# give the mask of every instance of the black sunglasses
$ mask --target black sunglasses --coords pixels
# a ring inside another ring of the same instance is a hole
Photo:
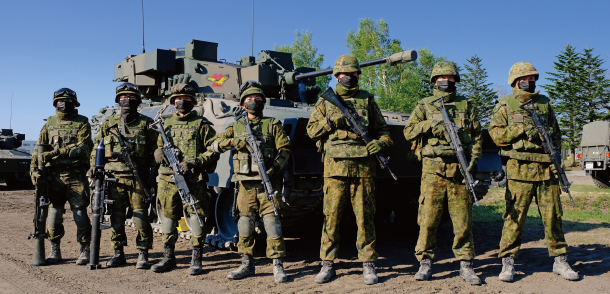
[[[77,97],[76,92],[68,88],[60,88],[60,89],[54,92],[54,98],[61,97],[59,96],[63,96],[66,94],[70,96]]]
[[[240,93],[241,93],[247,89],[251,87],[255,87],[260,88],[261,86],[258,82],[254,80],[250,80],[250,81],[245,82],[241,85],[239,89]]]
[[[131,83],[124,83],[118,86],[117,86],[116,90],[117,94],[119,92],[130,90],[131,91],[138,92],[137,86]]]

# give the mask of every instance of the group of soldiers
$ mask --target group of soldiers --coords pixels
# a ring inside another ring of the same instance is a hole
[[[267,234],[266,256],[273,260],[274,281],[280,283],[288,281],[282,264],[286,253],[280,219],[273,210],[282,210],[282,199],[277,193],[272,204],[267,197],[260,173],[267,173],[276,191],[281,191],[281,174],[291,156],[291,143],[278,119],[262,116],[266,98],[260,84],[251,80],[240,87],[240,106],[246,111],[250,127],[260,144],[267,170],[260,170],[251,153],[245,126],[235,121],[221,134],[217,134],[207,119],[192,110],[197,103],[196,90],[186,83],[172,86],[169,102],[176,110],[164,121],[167,138],[179,150],[180,166],[196,203],[194,208],[182,202],[170,167],[163,150],[164,142],[150,127],[152,120],[136,111],[143,98],[135,85],[128,83],[117,86],[115,101],[122,111],[102,124],[100,133],[93,143],[88,119],[77,112],[79,103],[75,92],[66,87],[54,92],[56,115],[49,117],[40,134],[37,144],[50,144],[54,150],[42,153],[40,158],[50,171],[50,203],[47,221],[47,236],[51,244],[47,265],[62,261],[60,245],[64,233],[63,218],[65,202],[69,202],[77,228],[77,241],[81,246],[76,265],[88,264],[91,239],[91,223],[86,210],[90,202],[89,178],[93,175],[96,152],[92,148],[103,141],[107,162],[104,168],[117,181],[109,183],[111,242],[115,254],[105,263],[108,268],[126,264],[124,249],[128,242],[125,231],[126,209],[131,208],[133,221],[137,229],[136,246],[139,252],[136,268],[164,272],[176,267],[175,247],[179,220],[184,217],[191,231],[192,257],[189,275],[202,274],[202,250],[207,230],[197,217],[210,217],[211,196],[206,185],[208,174],[214,172],[221,153],[234,149],[232,182],[238,186],[236,204],[239,215],[237,223],[239,233],[238,252],[242,255],[241,266],[227,274],[229,279],[240,279],[255,274],[254,250],[256,221],[262,222]],[[441,222],[444,207],[448,208],[455,235],[453,249],[456,259],[460,260],[460,278],[473,285],[482,283],[472,267],[475,256],[472,226],[472,199],[463,182],[464,173],[474,172],[482,151],[481,126],[470,100],[456,94],[456,83],[461,82],[457,66],[451,61],[440,61],[433,68],[430,83],[435,87],[433,95],[418,102],[406,125],[403,136],[413,145],[410,156],[421,163],[422,174],[418,216],[419,236],[414,254],[421,264],[414,278],[420,282],[431,278],[437,229]],[[374,155],[392,146],[389,128],[372,94],[360,89],[358,81],[361,70],[357,59],[349,54],[338,57],[332,73],[337,81],[335,92],[358,116],[358,120],[374,138],[368,144],[353,132],[345,116],[336,106],[322,99],[316,103],[307,126],[307,133],[323,154],[324,172],[323,224],[320,251],[322,268],[315,278],[316,283],[327,283],[336,275],[333,262],[339,255],[339,223],[346,205],[350,202],[356,218],[358,259],[363,262],[363,280],[368,285],[378,282],[375,265],[377,259],[374,217],[376,165]],[[499,99],[491,119],[490,134],[504,156],[508,157],[505,222],[500,245],[500,256],[503,265],[499,279],[511,283],[514,276],[514,259],[517,258],[528,208],[534,196],[543,220],[549,255],[555,257],[552,271],[568,280],[580,279],[567,262],[567,245],[562,231],[560,192],[556,173],[543,149],[539,133],[526,112],[519,108],[520,103],[533,99],[538,112],[552,133],[555,144],[559,146],[560,132],[548,98],[534,91],[538,73],[531,63],[519,62],[510,69],[508,82],[513,88],[513,94]],[[149,251],[154,245],[144,188],[135,180],[133,171],[112,152],[120,152],[120,145],[106,129],[115,124],[119,125],[121,133],[131,145],[141,176],[148,187],[156,187],[162,222],[163,259],[152,266],[149,260]],[[441,97],[451,118],[458,128],[460,140],[470,159],[467,170],[460,169],[455,152],[450,146],[441,113],[429,103]],[[36,150],[31,161],[32,182],[38,184],[38,155]]]

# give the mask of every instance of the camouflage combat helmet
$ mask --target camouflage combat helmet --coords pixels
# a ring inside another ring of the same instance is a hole
[[[117,86],[116,90],[115,103],[118,103],[121,95],[131,94],[136,96],[140,102],[142,102],[141,95],[140,91],[137,88],[137,86],[131,83],[123,83],[118,86]]]
[[[518,62],[511,67],[509,72],[508,83],[509,85],[513,86],[514,83],[518,78],[531,75],[535,75],[535,79],[538,80],[539,78],[539,74],[536,69],[531,63],[525,62]]]
[[[171,91],[172,95],[170,97],[170,104],[174,104],[175,97],[184,96],[191,97],[193,101],[193,103],[196,103],[196,95],[195,97],[196,92],[195,88],[188,84],[180,83],[171,87]]]
[[[266,103],[266,98],[260,84],[256,81],[251,80],[244,83],[240,86],[240,106],[244,101],[246,96],[253,94],[258,94],[262,96],[263,103]]]
[[[435,65],[432,71],[430,81],[431,84],[434,84],[436,77],[441,76],[447,75],[454,76],[455,78],[455,82],[460,82],[460,77],[459,72],[455,63],[451,61],[440,61],[435,64]]]
[[[78,102],[76,92],[72,90],[69,88],[61,88],[54,92],[53,106],[55,107],[57,103],[57,100],[66,98],[70,99],[74,101],[76,107],[80,107],[80,103]]]
[[[333,75],[336,75],[340,73],[348,73],[357,72],[361,75],[362,71],[360,67],[359,62],[356,57],[355,57],[351,54],[345,54],[340,56],[339,56],[336,61],[333,70]]]

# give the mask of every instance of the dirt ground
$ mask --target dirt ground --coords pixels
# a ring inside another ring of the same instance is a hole
[[[520,256],[516,261],[516,278],[514,283],[502,283],[496,278],[501,269],[501,260],[497,258],[502,223],[474,223],[476,253],[475,271],[483,280],[482,286],[470,286],[459,278],[459,262],[454,259],[451,249],[453,236],[450,223],[439,227],[437,256],[433,266],[433,278],[426,282],[417,282],[412,278],[419,266],[413,254],[417,236],[407,229],[378,227],[377,247],[380,258],[376,265],[380,283],[372,286],[364,285],[361,274],[361,264],[357,259],[354,233],[345,234],[341,241],[342,251],[337,266],[337,276],[330,283],[319,285],[314,282],[314,276],[319,270],[319,233],[307,233],[303,239],[288,238],[286,246],[288,253],[285,264],[289,279],[288,283],[278,285],[273,282],[271,261],[264,257],[264,246],[258,246],[257,263],[257,275],[240,281],[230,281],[225,277],[228,271],[239,265],[239,255],[233,252],[204,247],[204,275],[191,277],[187,272],[190,261],[190,243],[180,238],[177,245],[178,268],[163,274],[134,269],[138,251],[134,247],[136,230],[128,226],[127,233],[130,243],[126,250],[128,265],[118,268],[89,271],[75,264],[79,247],[75,240],[75,228],[70,211],[65,215],[66,235],[62,241],[63,263],[54,266],[30,267],[33,242],[26,237],[32,230],[33,190],[9,191],[4,184],[0,186],[0,293],[116,293],[120,292],[159,293],[376,293],[384,292],[399,293],[409,292],[422,293],[608,293],[610,284],[610,224],[588,224],[563,222],[570,249],[569,260],[582,279],[576,282],[569,282],[551,273],[553,260],[548,255],[544,239],[544,227],[531,223],[527,225]],[[101,260],[105,262],[111,255],[108,230],[104,230],[102,236]],[[156,262],[162,257],[161,236],[156,234],[150,261]],[[47,254],[50,247],[47,241]]]

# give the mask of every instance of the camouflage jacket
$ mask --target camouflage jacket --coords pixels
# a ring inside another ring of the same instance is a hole
[[[132,150],[138,167],[138,171],[143,177],[147,175],[149,170],[156,165],[154,161],[154,153],[158,136],[157,132],[148,128],[153,121],[148,117],[139,113],[139,117],[134,122],[125,125],[125,132],[124,136],[127,140],[126,142]],[[101,126],[99,135],[95,138],[95,147],[99,144],[102,138],[104,139],[106,163],[104,169],[112,171],[116,174],[129,175],[133,175],[131,170],[120,159],[111,157],[112,152],[121,152],[120,146],[115,136],[110,134],[106,128],[117,123],[121,131],[121,115],[120,113],[105,121]],[[95,165],[96,150],[94,147],[90,157],[91,166]]]
[[[348,126],[337,129],[328,124],[329,118],[334,115],[341,115],[339,109],[333,105],[320,98],[316,104],[307,126],[308,137],[317,142],[320,152],[323,152],[324,172],[324,177],[342,176],[347,177],[376,177],[376,168],[375,157],[369,155],[363,140],[352,132]],[[390,136],[389,128],[381,112],[372,95],[360,89],[353,97],[342,97],[350,109],[360,115],[360,122],[367,127],[372,138],[377,138],[385,144],[385,148],[391,147],[393,142]]]
[[[423,168],[422,172],[427,173],[436,174],[447,177],[462,177],[455,151],[451,148],[445,136],[437,137],[432,133],[433,129],[432,125],[434,121],[443,122],[442,114],[436,108],[428,103],[442,96],[448,113],[452,120],[458,127],[458,134],[463,147],[468,156],[475,161],[481,158],[482,154],[482,147],[481,126],[473,107],[472,103],[465,97],[439,91],[435,89],[434,96],[425,98],[418,102],[408,120],[403,132],[406,139],[414,145],[419,144],[423,158]]]
[[[39,135],[37,144],[50,144],[53,150],[59,150],[59,155],[47,164],[52,168],[80,168],[89,169],[89,155],[93,147],[93,143],[91,139],[91,127],[86,116],[79,115],[76,109],[73,112],[66,114],[56,111],[56,115],[48,118]],[[36,169],[38,153],[35,148],[31,162],[30,170]]]
[[[288,164],[288,160],[291,153],[291,146],[290,141],[283,128],[281,121],[267,117],[254,117],[249,120],[253,133],[261,143],[260,147],[265,159],[265,165],[267,169],[273,167],[282,169]],[[233,165],[234,173],[232,177],[232,182],[248,180],[261,180],[257,164],[250,155],[249,150],[244,150],[233,153]],[[238,138],[242,140],[247,140],[245,128],[240,122],[234,122],[227,127],[224,133],[217,136],[220,138],[219,145],[220,151],[225,152],[232,149],[231,142],[231,138]]]
[[[529,125],[533,125],[531,118],[525,111],[518,108],[520,104],[530,99],[534,100],[538,114],[552,134],[552,139],[555,146],[560,153],[561,135],[557,119],[546,96],[527,92],[513,88],[513,95],[506,96],[499,99],[491,117],[490,134],[496,145],[502,148],[501,154],[510,158],[507,164],[507,177],[514,180],[533,181],[551,180],[551,167],[549,154],[545,154],[540,141],[531,142],[525,132]]]
[[[208,181],[208,173],[214,172],[217,162],[219,158],[219,154],[212,152],[209,148],[216,134],[215,130],[211,127],[211,123],[204,118],[193,111],[183,116],[179,116],[176,112],[172,111],[173,115],[164,121],[165,133],[170,143],[180,151],[178,158],[182,161],[194,161],[196,158],[201,164],[191,170],[186,171],[185,178],[188,182]],[[170,167],[161,165],[159,169],[160,178],[169,182],[173,182],[173,172]],[[159,148],[163,147],[163,142],[160,135],[156,143]]]

